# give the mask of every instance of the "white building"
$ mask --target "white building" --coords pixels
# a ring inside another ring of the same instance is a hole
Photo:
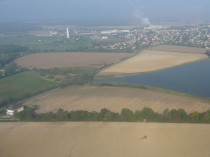
[[[0,68],[0,73],[1,71],[3,78],[5,75],[5,70],[1,70]]]
[[[102,36],[101,39],[104,40],[108,39],[108,37],[106,36]]]
[[[100,33],[105,35],[110,34],[115,34],[126,33],[130,33],[130,30],[124,30],[112,29],[114,30],[109,30],[101,31]]]
[[[13,104],[15,105],[11,105],[7,108],[6,113],[8,115],[14,116],[15,113],[18,113],[24,110],[24,106],[23,106],[20,104]]]

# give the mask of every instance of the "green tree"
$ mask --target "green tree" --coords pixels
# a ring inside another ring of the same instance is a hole
[[[178,109],[177,111],[181,121],[183,122],[188,120],[188,114],[186,113],[184,109]]]
[[[206,112],[205,112],[203,116],[203,120],[202,118],[203,122],[209,123],[210,121],[210,110]]]
[[[128,109],[123,108],[120,115],[121,116],[121,120],[124,121],[133,121],[134,119],[134,115],[132,111]]]
[[[22,121],[35,121],[36,120],[36,116],[37,116],[33,108],[25,107],[25,109],[21,112],[18,113],[14,116],[16,117]]]
[[[99,115],[100,119],[100,120],[107,121],[111,120],[112,118],[112,113],[107,109],[103,108],[103,110],[102,108]]]
[[[189,115],[189,120],[192,122],[200,122],[201,119],[200,114],[201,113],[195,112],[191,113]]]
[[[162,116],[162,120],[165,122],[166,121],[168,121],[169,117],[168,113],[169,115],[169,109],[165,109],[163,112]]]
[[[8,75],[9,75],[13,74],[17,72],[18,67],[16,63],[13,62],[9,64],[5,67],[5,74]]]
[[[157,120],[157,114],[151,109],[146,107],[145,106],[141,112],[141,115],[142,119],[146,119],[147,121],[156,120]]]
[[[59,109],[57,113],[56,114],[56,120],[59,121],[67,121],[68,119],[68,112],[63,110],[64,109]]]

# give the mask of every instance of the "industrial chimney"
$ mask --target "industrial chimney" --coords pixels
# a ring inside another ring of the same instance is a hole
[[[69,32],[69,28],[66,28],[66,31],[67,39],[71,38],[70,37]]]

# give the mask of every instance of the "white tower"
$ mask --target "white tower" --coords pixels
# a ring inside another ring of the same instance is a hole
[[[66,31],[67,39],[71,38],[70,37],[69,32],[69,28],[66,28]]]

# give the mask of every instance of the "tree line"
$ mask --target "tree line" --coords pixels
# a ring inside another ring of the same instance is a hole
[[[26,52],[30,52],[29,51],[28,47],[23,46],[19,45],[11,44],[4,45],[0,44],[0,66],[3,66],[9,63],[13,60],[17,58],[23,54],[28,53]]]
[[[186,113],[184,109],[170,109],[172,110],[166,109],[163,113],[159,113],[155,112],[151,109],[146,107],[139,111],[134,112],[126,108],[122,109],[120,113],[116,113],[109,110],[105,108],[100,111],[101,112],[78,111],[64,111],[63,109],[59,109],[56,113],[51,112],[45,113],[41,113],[39,114],[35,112],[36,108],[34,108],[26,107],[24,111],[21,112],[16,114],[16,118],[17,118],[21,121],[33,121],[42,122],[42,121],[46,122],[67,121],[95,121],[116,122],[158,122],[179,123],[210,123],[210,110],[202,113],[196,112],[190,113]]]
[[[210,58],[210,49],[206,50],[206,56],[207,54]]]

